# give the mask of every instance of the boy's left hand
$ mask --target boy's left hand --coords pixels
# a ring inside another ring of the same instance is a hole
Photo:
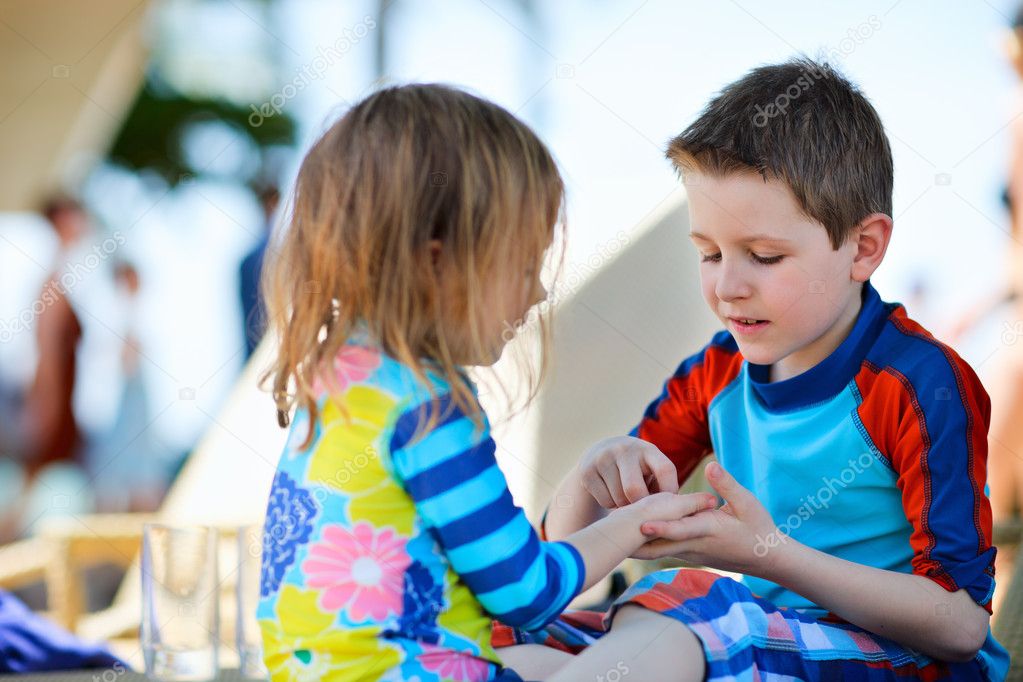
[[[643,533],[652,538],[632,556],[638,559],[653,559],[672,556],[691,562],[719,569],[764,577],[772,561],[771,554],[788,540],[781,537],[769,513],[750,491],[744,488],[716,462],[710,462],[705,469],[706,480],[726,503],[721,507],[700,512],[675,521],[645,522],[641,528]]]

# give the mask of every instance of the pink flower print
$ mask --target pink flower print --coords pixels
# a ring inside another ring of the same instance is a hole
[[[406,550],[406,540],[388,527],[377,533],[370,523],[358,522],[350,529],[340,525],[329,525],[324,527],[321,540],[310,547],[308,557],[302,562],[301,570],[306,574],[309,587],[323,590],[319,601],[322,608],[334,612],[345,607],[354,621],[382,621],[390,614],[401,614],[404,585],[404,572],[412,561]]]
[[[362,381],[369,377],[372,373],[381,363],[381,359],[379,351],[356,345],[345,345],[335,357],[333,366],[338,384],[342,390],[350,383],[354,383]]]
[[[475,682],[488,679],[491,671],[491,665],[486,661],[477,657],[467,650],[461,653],[433,645],[423,645],[423,652],[417,658],[425,669],[435,673],[445,681],[450,680],[457,682]]]
[[[336,389],[340,394],[351,384],[360,382],[368,378],[381,363],[381,356],[380,351],[354,344],[349,344],[342,347],[335,356],[332,362],[331,369]],[[330,386],[320,378],[316,376],[312,389],[318,394]]]

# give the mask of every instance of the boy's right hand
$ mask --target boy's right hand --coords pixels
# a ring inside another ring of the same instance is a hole
[[[579,465],[579,473],[582,484],[602,508],[613,509],[628,505],[657,492],[677,493],[679,487],[677,471],[673,463],[657,447],[646,441],[628,436],[607,438],[597,443],[584,455]]]

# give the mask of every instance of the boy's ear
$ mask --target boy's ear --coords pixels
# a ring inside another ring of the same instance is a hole
[[[882,213],[872,213],[862,220],[850,238],[854,240],[856,248],[852,264],[851,275],[852,279],[859,282],[867,281],[882,261],[891,237],[893,222],[891,217]]]

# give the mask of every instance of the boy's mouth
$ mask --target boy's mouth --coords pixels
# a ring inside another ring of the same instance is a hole
[[[765,320],[759,320],[751,318],[741,318],[729,317],[728,319],[734,329],[742,333],[748,333],[758,331],[769,325],[769,321]]]

